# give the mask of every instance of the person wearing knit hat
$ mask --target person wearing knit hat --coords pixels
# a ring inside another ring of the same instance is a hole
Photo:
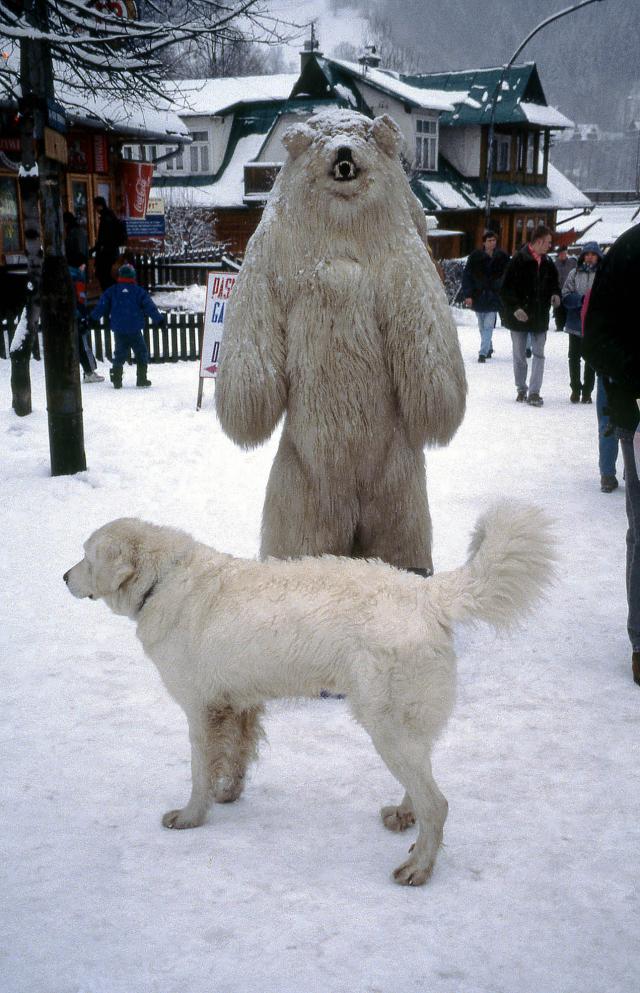
[[[142,287],[137,285],[135,268],[127,262],[120,266],[116,284],[105,290],[91,314],[91,320],[95,321],[104,316],[109,318],[115,341],[115,348],[110,376],[114,388],[118,389],[122,388],[123,368],[130,349],[134,352],[137,366],[136,387],[151,387],[151,382],[147,377],[149,355],[143,334],[145,320],[148,316],[155,325],[163,325],[166,319],[158,310],[147,291]]]
[[[597,242],[591,241],[584,244],[576,266],[568,274],[562,287],[562,302],[566,311],[566,316],[564,329],[569,335],[568,357],[571,395],[570,399],[571,403],[592,404],[591,396],[595,383],[595,372],[588,363],[584,362],[583,376],[581,380],[582,336],[581,308],[585,297],[590,291],[603,254]]]

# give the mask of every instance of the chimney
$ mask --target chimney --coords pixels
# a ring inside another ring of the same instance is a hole
[[[375,45],[370,46],[365,46],[363,53],[358,58],[358,63],[363,67],[363,71],[365,73],[367,68],[375,68],[379,67],[382,58],[379,56]]]
[[[319,44],[315,31],[315,22],[312,21],[310,26],[311,32],[311,39],[305,40],[303,50],[300,54],[301,62],[301,71],[304,71],[309,61],[315,56],[322,56],[323,53],[320,51]]]

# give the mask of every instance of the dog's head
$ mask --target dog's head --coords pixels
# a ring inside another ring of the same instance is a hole
[[[123,518],[108,523],[93,533],[85,543],[83,559],[66,572],[63,577],[72,595],[78,598],[104,599],[115,612],[129,615],[135,605],[132,601],[135,597],[126,595],[128,588],[134,585],[139,572],[145,523],[132,518]],[[152,576],[149,581],[154,582],[156,577]]]

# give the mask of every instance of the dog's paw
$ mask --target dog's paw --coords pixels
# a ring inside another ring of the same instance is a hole
[[[415,824],[415,816],[412,810],[401,806],[385,806],[380,811],[382,820],[385,827],[389,830],[395,832],[401,832],[406,830]]]
[[[234,802],[239,798],[243,790],[244,784],[244,776],[236,778],[229,776],[222,776],[213,783],[213,797],[215,802],[221,804]]]
[[[396,869],[393,874],[394,880],[401,885],[414,886],[419,886],[425,884],[431,875],[433,870],[434,862],[423,864],[415,858],[411,858]]]
[[[201,825],[205,819],[205,815],[195,815],[190,813],[187,807],[183,809],[171,810],[165,813],[162,818],[162,823],[164,827],[171,829],[188,829],[197,827]]]

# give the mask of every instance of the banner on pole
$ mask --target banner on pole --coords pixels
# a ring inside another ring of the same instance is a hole
[[[207,283],[203,338],[200,365],[200,379],[217,377],[220,347],[223,335],[225,311],[228,299],[237,277],[238,273],[209,272],[207,276]]]

